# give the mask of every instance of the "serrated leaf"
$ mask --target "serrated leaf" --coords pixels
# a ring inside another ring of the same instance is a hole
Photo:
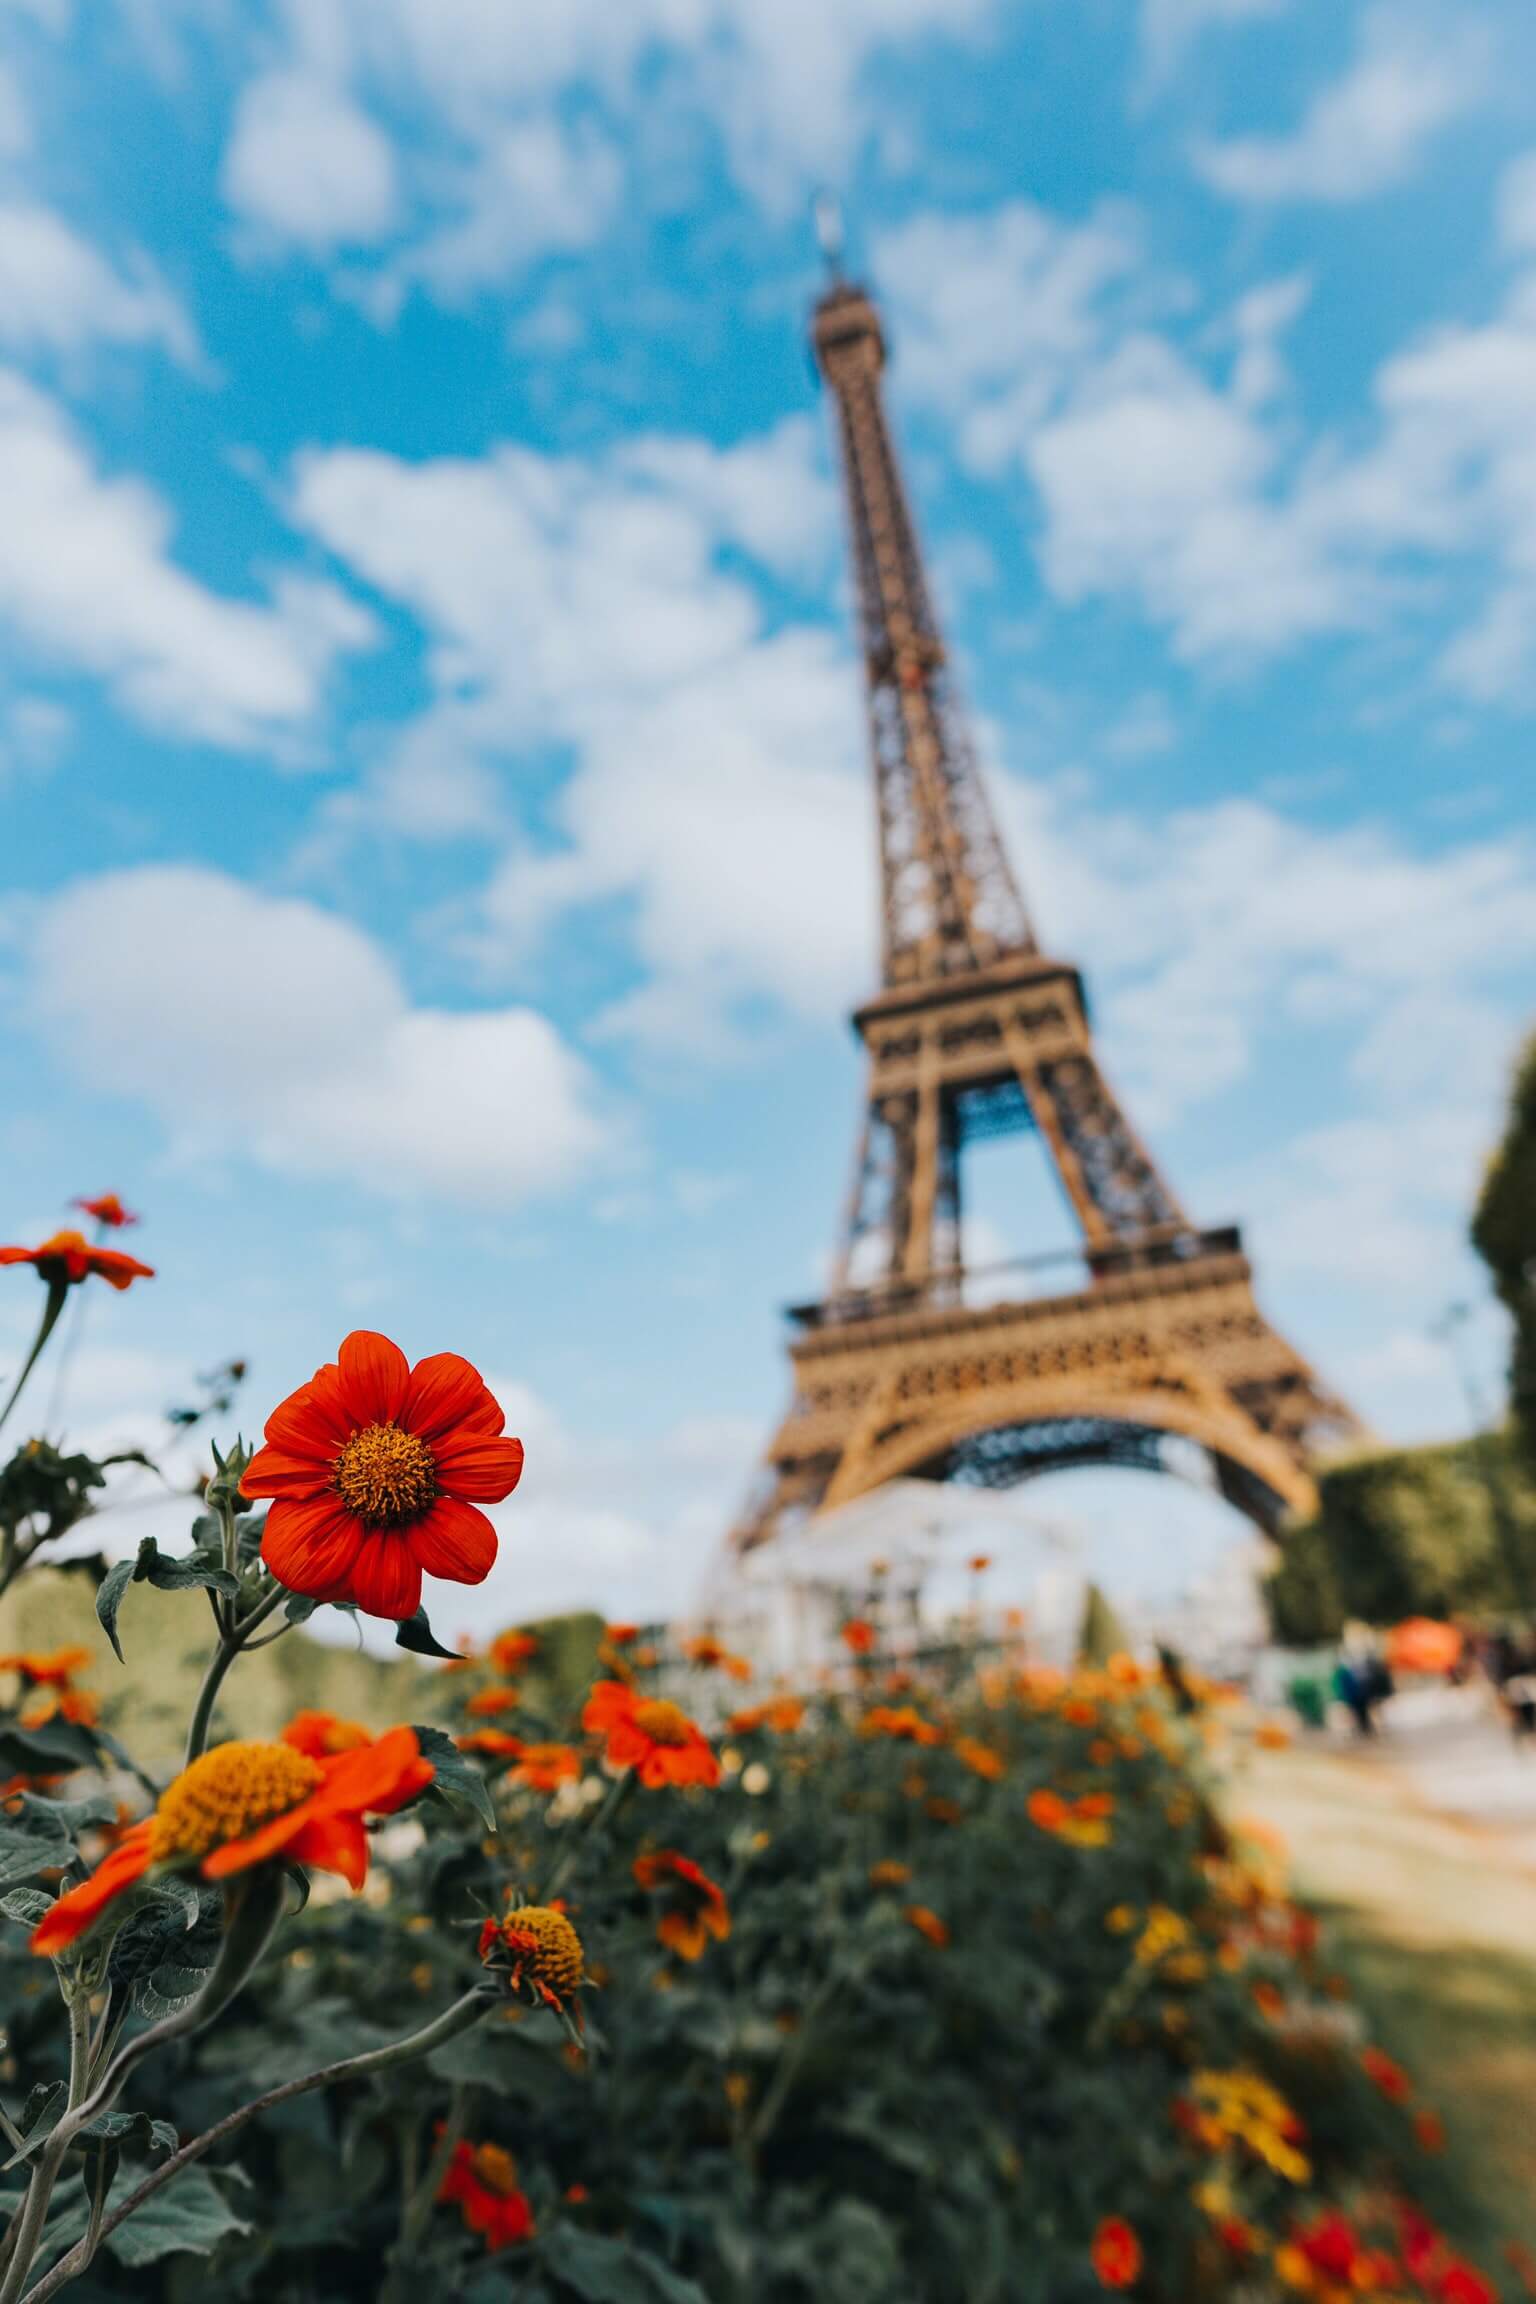
[[[229,2235],[251,2231],[250,2223],[236,2216],[216,2182],[204,2169],[194,2166],[176,2177],[106,2238],[105,2247],[124,2265],[138,2268],[180,2251],[207,2256]],[[120,2174],[109,2197],[109,2210],[137,2186],[138,2176],[126,2170]]]
[[[131,1583],[144,1580],[159,1589],[174,1590],[202,1587],[231,1598],[239,1591],[237,1578],[201,1549],[180,1558],[161,1553],[155,1537],[144,1537],[132,1562],[118,1562],[102,1581],[97,1594],[97,1615],[120,1661],[125,1660],[117,1630],[117,1617],[123,1596]]]
[[[496,1812],[482,1773],[458,1749],[451,1737],[438,1727],[416,1724],[414,1729],[423,1757],[432,1762],[435,1772],[431,1790],[450,1804],[471,1809],[492,1833],[498,1829]]]
[[[585,2304],[710,2304],[705,2291],[629,2241],[615,2239],[568,2224],[556,2226],[538,2241],[538,2254],[544,2268]]]
[[[397,1624],[395,1639],[397,1646],[412,1653],[453,1661],[463,1661],[460,1653],[442,1645],[434,1636],[424,1607],[418,1607],[413,1616]]]

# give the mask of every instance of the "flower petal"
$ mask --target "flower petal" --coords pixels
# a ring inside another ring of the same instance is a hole
[[[281,1495],[316,1495],[330,1488],[331,1465],[319,1456],[288,1453],[270,1444],[256,1451],[241,1480],[241,1494],[251,1499]]]
[[[200,1869],[204,1879],[215,1880],[249,1869],[289,1849],[310,1818],[317,1795],[312,1796],[240,1838],[223,1843],[203,1859]]]
[[[317,1812],[330,1813],[351,1809],[359,1812],[392,1813],[432,1780],[432,1764],[422,1759],[416,1733],[408,1726],[397,1726],[370,1744],[322,1760],[323,1782],[311,1801]]]
[[[517,1486],[525,1461],[522,1441],[461,1430],[450,1435],[433,1450],[439,1487],[449,1496],[474,1501],[501,1501]]]
[[[140,1879],[149,1866],[152,1820],[146,1819],[128,1831],[88,1879],[58,1899],[40,1921],[31,1938],[31,1949],[38,1954],[54,1954],[68,1947],[88,1930],[106,1906]]]
[[[461,1584],[481,1583],[494,1565],[497,1552],[497,1533],[488,1518],[475,1507],[444,1495],[434,1503],[425,1516],[409,1530],[409,1543],[421,1568],[428,1574]]]
[[[269,1571],[290,1590],[321,1599],[346,1596],[354,1567],[365,1542],[362,1524],[345,1510],[333,1496],[309,1498],[279,1497],[267,1515],[260,1554]]]
[[[327,1363],[317,1370],[309,1382],[292,1393],[271,1412],[264,1427],[266,1440],[297,1455],[313,1453],[331,1462],[356,1428],[343,1396],[340,1373],[335,1363]]]
[[[350,1571],[350,1596],[366,1613],[397,1621],[413,1615],[421,1599],[421,1570],[407,1535],[376,1530],[367,1532]]]
[[[343,1396],[358,1426],[397,1421],[410,1383],[410,1367],[398,1346],[377,1332],[362,1330],[351,1333],[342,1343],[338,1354]]]
[[[368,1839],[360,1818],[354,1813],[311,1817],[289,1845],[289,1856],[296,1862],[341,1875],[354,1891],[360,1890],[366,1881],[369,1857]]]
[[[412,1372],[402,1420],[407,1428],[429,1441],[447,1436],[455,1427],[467,1425],[479,1433],[500,1433],[505,1419],[476,1368],[457,1354],[442,1353],[421,1359]]]

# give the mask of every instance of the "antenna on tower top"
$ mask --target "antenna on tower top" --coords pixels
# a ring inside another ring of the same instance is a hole
[[[818,244],[827,268],[829,280],[834,285],[842,282],[845,244],[844,221],[841,204],[834,193],[824,188],[816,194],[812,204],[814,225]]]

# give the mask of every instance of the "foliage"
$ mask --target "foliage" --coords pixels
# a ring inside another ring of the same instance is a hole
[[[158,1621],[202,1611],[204,1660],[174,1775],[160,1783],[109,1732],[82,1646],[15,1651],[0,1685],[0,2121],[11,2147],[0,2199],[0,2304],[45,2304],[57,2293],[165,2304],[208,2294],[280,2304],[461,2295],[471,2304],[892,2304],[1081,2304],[1111,2284],[1164,2304],[1390,2286],[1404,2304],[1475,2304],[1482,2290],[1423,2215],[1431,2141],[1406,2074],[1361,2041],[1266,1853],[1234,1844],[1205,1788],[1206,1746],[1223,1731],[1213,1692],[1106,1653],[1115,1628],[1101,1605],[1090,1645],[1104,1654],[1069,1680],[1028,1670],[1021,1652],[897,1658],[863,1620],[842,1678],[808,1696],[743,1690],[744,1663],[705,1637],[672,1651],[664,1633],[569,1620],[501,1635],[480,1658],[451,1654],[389,1564],[406,1522],[420,1553],[477,1582],[495,1551],[469,1500],[522,1458],[476,1372],[446,1354],[410,1369],[388,1340],[361,1334],[270,1422],[262,1470],[292,1583],[272,1572],[270,1527],[243,1508],[249,1451],[215,1451],[202,1505],[102,1575],[96,1618],[118,1655],[159,1657]],[[418,1729],[303,1707],[276,1738],[219,1739],[272,1643],[339,1683],[341,1663],[301,1629],[320,1606],[390,1609],[406,1634],[386,1671]],[[31,1446],[0,1478],[0,1496],[43,1480],[83,1517],[102,1468]],[[47,1501],[14,1520],[0,1581],[51,1539]],[[384,1407],[346,1433],[347,1386],[360,1370]],[[60,1276],[6,1414],[58,1320]]]
[[[1361,1453],[1322,1469],[1319,1478],[1320,1509],[1316,1519],[1286,1536],[1281,1558],[1266,1587],[1276,1638],[1300,1645],[1334,1638],[1349,1617],[1387,1624],[1420,1614],[1498,1613],[1518,1609],[1536,1582],[1536,1487],[1521,1478],[1514,1450],[1505,1434],[1490,1434],[1439,1446]],[[1499,1527],[1500,1506],[1508,1519],[1507,1535]],[[1518,1549],[1514,1570],[1509,1556],[1510,1539]]]
[[[1528,1470],[1536,1475],[1536,1038],[1527,1041],[1514,1079],[1506,1131],[1489,1164],[1474,1214],[1471,1240],[1491,1271],[1499,1296],[1511,1315],[1514,1329],[1510,1374],[1512,1412]]]

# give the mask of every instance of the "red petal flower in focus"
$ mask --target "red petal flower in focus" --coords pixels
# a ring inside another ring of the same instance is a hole
[[[125,1207],[117,1194],[110,1192],[92,1198],[77,1198],[72,1204],[105,1226],[115,1229],[137,1224],[140,1220],[139,1216]]]
[[[265,1424],[265,1441],[241,1481],[245,1496],[274,1498],[262,1538],[262,1559],[288,1589],[322,1600],[346,1601],[385,1619],[408,1619],[420,1604],[423,1573],[466,1584],[482,1582],[496,1559],[497,1534],[477,1504],[500,1501],[515,1488],[524,1463],[522,1442],[503,1436],[504,1415],[476,1370],[457,1354],[436,1354],[410,1367],[398,1347],[376,1332],[358,1331],[345,1338],[337,1357],[275,1409]]]
[[[153,1814],[127,1831],[89,1878],[57,1900],[31,1936],[33,1952],[56,1955],[84,1934],[108,1906],[152,1870],[196,1871],[204,1880],[221,1880],[273,1859],[340,1874],[354,1890],[362,1888],[369,1865],[363,1816],[392,1814],[430,1783],[434,1773],[411,1727],[389,1729],[378,1741],[321,1760],[282,1742],[237,1741],[213,1747],[169,1783]]]
[[[483,2237],[489,2251],[530,2239],[535,2229],[530,2204],[518,2185],[516,2164],[508,2153],[494,2143],[474,2146],[463,2140],[456,2144],[437,2197],[441,2203],[459,2205],[466,2227]]]
[[[606,1759],[617,1768],[636,1767],[642,1784],[653,1789],[667,1784],[715,1786],[719,1781],[719,1764],[701,1730],[672,1701],[642,1697],[622,1682],[607,1680],[596,1683],[583,1711],[582,1724],[589,1732],[604,1736]]]
[[[1125,2220],[1117,2217],[1107,2217],[1101,2221],[1094,2235],[1090,2252],[1093,2269],[1101,2285],[1107,2288],[1123,2289],[1132,2286],[1139,2277],[1143,2267],[1143,2252],[1135,2231]]]
[[[122,1252],[92,1246],[78,1230],[68,1229],[56,1233],[37,1247],[0,1246],[0,1266],[31,1263],[49,1286],[76,1285],[90,1276],[99,1276],[119,1292],[127,1289],[137,1277],[154,1277],[154,1268]]]

